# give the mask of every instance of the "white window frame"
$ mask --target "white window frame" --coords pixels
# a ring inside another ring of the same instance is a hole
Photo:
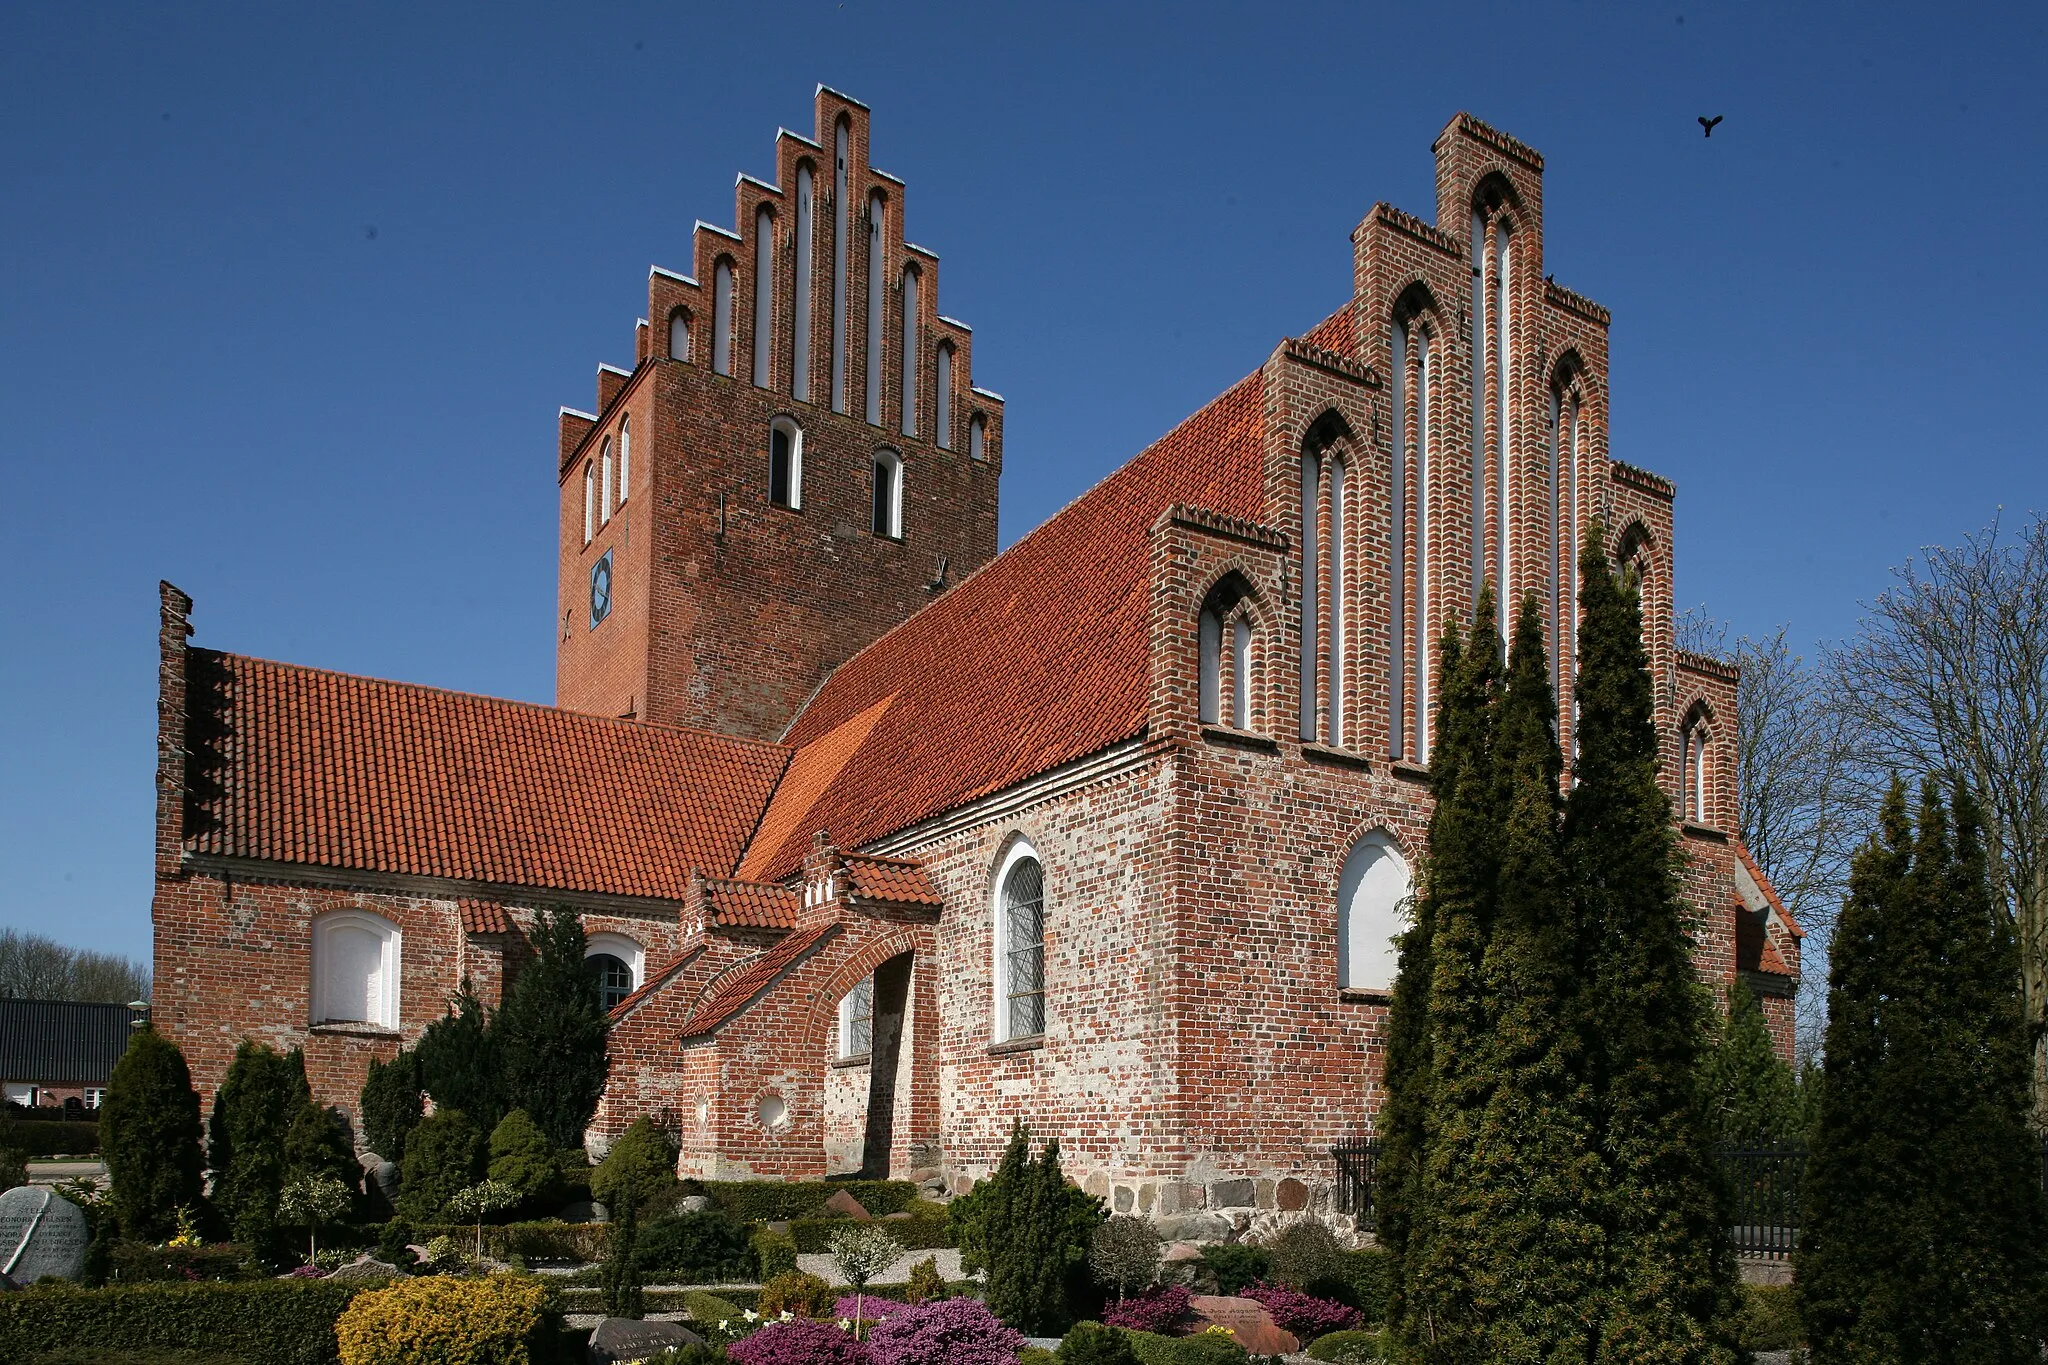
[[[838,1003],[838,1044],[837,1053],[840,1060],[851,1060],[871,1055],[874,1011],[874,977],[872,973],[849,989]],[[853,1008],[856,996],[864,986],[867,990],[867,1017],[869,1024],[869,1047],[856,1049],[852,1045],[852,1027],[856,1016]]]
[[[607,930],[587,935],[584,957],[586,961],[600,955],[609,955],[617,958],[626,964],[630,971],[632,990],[638,990],[645,982],[645,949],[640,943],[626,935]]]
[[[789,499],[784,503],[775,504],[799,511],[803,504],[803,454],[804,434],[801,425],[787,415],[775,417],[770,424],[769,475],[770,500],[773,504],[773,435],[779,431],[787,435],[790,442],[790,456]]]
[[[969,426],[969,456],[974,460],[983,461],[987,459],[986,436],[986,419],[984,414],[977,412],[971,416]]]
[[[901,453],[889,448],[881,448],[874,453],[871,469],[885,465],[889,467],[891,475],[891,490],[886,510],[887,522],[886,526],[872,528],[875,534],[898,540],[903,538],[903,516],[905,465]],[[872,521],[873,491],[871,486],[870,508]]]
[[[669,322],[668,355],[671,360],[686,362],[690,360],[691,337],[690,332],[690,317],[686,310],[678,308],[671,311]]]
[[[952,430],[953,419],[952,395],[955,348],[949,340],[937,347],[935,365],[935,440],[939,448],[950,451],[954,448]]]
[[[614,478],[612,439],[607,436],[602,443],[601,456],[601,493],[599,503],[599,515],[600,525],[608,524],[613,512]]]
[[[595,528],[596,474],[594,462],[587,459],[583,471],[584,496],[583,501],[583,542],[587,546],[593,541]]]
[[[395,922],[373,913],[357,909],[342,909],[325,912],[313,920],[311,940],[311,1014],[313,1023],[358,1023],[391,1030],[399,1028],[401,999],[402,931]],[[332,1016],[331,987],[324,970],[323,960],[330,950],[323,945],[341,928],[359,928],[369,932],[381,940],[382,954],[379,969],[379,996],[374,1018],[366,1020],[339,1019]]]
[[[990,909],[992,929],[991,999],[992,1039],[997,1043],[1042,1036],[1047,1029],[1049,1010],[1041,1004],[1040,1031],[1032,1034],[1013,1033],[1010,1017],[1008,916],[1005,896],[1011,875],[1019,863],[1028,860],[1038,863],[1041,878],[1040,935],[1041,964],[1040,981],[1041,1000],[1049,995],[1044,947],[1047,903],[1045,864],[1033,845],[1025,838],[1018,838],[1011,845],[998,867],[992,882]]]
[[[622,418],[619,435],[617,503],[622,506],[628,500],[630,489],[631,428],[629,416]]]
[[[1386,830],[1376,829],[1360,837],[1348,850],[1340,871],[1335,911],[1337,947],[1336,978],[1340,989],[1384,993],[1392,990],[1398,955],[1375,948],[1375,960],[1386,964],[1385,979],[1368,979],[1352,959],[1353,901],[1359,888],[1353,872],[1354,861],[1368,848],[1377,849],[1380,858],[1391,859],[1407,887],[1406,893],[1395,901],[1396,911],[1388,920],[1389,940],[1398,932],[1401,916],[1397,907],[1414,896],[1413,870],[1399,845]],[[1356,875],[1360,880],[1371,863],[1360,861]]]
[[[104,1102],[108,1087],[96,1087],[84,1087],[82,1101],[83,1105],[89,1112],[99,1109]]]

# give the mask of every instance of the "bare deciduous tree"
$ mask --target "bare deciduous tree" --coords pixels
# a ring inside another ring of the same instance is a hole
[[[1815,1048],[1824,1029],[1827,986],[1825,951],[1846,885],[1848,862],[1864,830],[1862,784],[1855,780],[1845,718],[1833,704],[1827,672],[1792,650],[1784,625],[1762,639],[1743,637],[1729,644],[1725,624],[1715,621],[1702,605],[1684,612],[1676,621],[1679,647],[1725,660],[1740,668],[1736,710],[1740,828],[1743,841],[1792,914],[1809,933],[1796,1005],[1797,1031],[1803,1054]]]
[[[2038,515],[2015,536],[2003,533],[1998,521],[1954,547],[1933,546],[1895,572],[1895,585],[1869,605],[1853,639],[1829,652],[1830,671],[1866,785],[1889,781],[1889,773],[1926,774],[1968,785],[1983,809],[1989,832],[1992,870],[2019,939],[2027,1016],[2035,1029],[2035,1122],[2048,1122],[2048,1035],[2042,1028],[2048,1002],[2048,520]]]
[[[148,966],[116,955],[71,948],[39,935],[23,934],[11,928],[0,930],[0,998],[122,1003],[150,997],[150,974]]]

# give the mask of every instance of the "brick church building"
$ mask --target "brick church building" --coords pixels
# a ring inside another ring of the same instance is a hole
[[[972,329],[939,311],[939,257],[906,240],[907,186],[871,162],[869,109],[821,87],[812,135],[778,133],[773,182],[738,178],[734,230],[697,223],[686,269],[653,268],[631,368],[599,367],[594,412],[560,412],[557,701],[552,708],[350,676],[190,646],[191,600],[163,586],[155,919],[156,1020],[184,1049],[208,1102],[241,1037],[302,1049],[317,1093],[352,1114],[367,1063],[415,1040],[464,978],[490,1003],[517,973],[539,908],[579,911],[611,1012],[611,1079],[590,1133],[595,1148],[647,1113],[677,1134],[683,1173],[731,1178],[912,1172],[960,1187],[994,1161],[1014,1116],[1061,1138],[1069,1172],[1116,1205],[1155,1213],[1329,1207],[1333,1145],[1374,1132],[1396,932],[1426,829],[1433,687],[1428,648],[1488,579],[1546,604],[1562,689],[1571,687],[1575,543],[1595,517],[1642,576],[1657,703],[1705,980],[1751,983],[1787,1051],[1800,931],[1736,839],[1734,673],[1672,641],[1673,485],[1609,454],[1607,310],[1545,276],[1542,157],[1466,114],[1437,138],[1433,220],[1378,203],[1352,231],[1353,295],[1008,551],[996,554],[1004,401],[974,382]]]

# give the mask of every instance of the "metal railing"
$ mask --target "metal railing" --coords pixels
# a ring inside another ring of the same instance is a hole
[[[1337,1170],[1336,1211],[1353,1216],[1360,1230],[1376,1230],[1375,1189],[1379,1143],[1377,1139],[1361,1139],[1339,1144],[1330,1150]]]

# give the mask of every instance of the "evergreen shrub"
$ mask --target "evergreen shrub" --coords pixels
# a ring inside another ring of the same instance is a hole
[[[64,1155],[92,1155],[101,1151],[100,1128],[97,1122],[75,1120],[15,1121],[0,1119],[0,1148],[14,1152],[26,1158],[43,1158]]]
[[[1056,1335],[1072,1324],[1074,1300],[1087,1292],[1084,1269],[1089,1241],[1106,1214],[1099,1199],[1066,1182],[1061,1172],[1057,1137],[1047,1142],[1038,1159],[1031,1156],[1028,1129],[1019,1121],[996,1171],[949,1207],[959,1240],[964,1271],[987,1270],[986,1296],[990,1309],[1011,1325],[1035,1335]]]
[[[278,1199],[288,1177],[286,1143],[289,1130],[311,1098],[300,1051],[283,1053],[244,1037],[216,1095],[208,1126],[208,1164],[212,1174],[212,1201],[220,1222],[232,1238],[251,1247],[260,1257],[277,1254]]]
[[[562,1192],[560,1155],[547,1136],[524,1110],[514,1108],[501,1119],[490,1135],[488,1177],[513,1187],[524,1205],[536,1208],[559,1202]]]
[[[812,1318],[822,1316],[836,1300],[831,1288],[822,1278],[802,1271],[791,1271],[776,1276],[762,1284],[756,1308],[763,1317],[774,1318],[787,1311],[801,1317]]]
[[[489,1012],[473,993],[466,977],[451,1000],[443,1017],[428,1024],[414,1050],[420,1087],[432,1097],[437,1111],[455,1109],[470,1115],[485,1131],[495,1128],[504,1108],[494,1063],[494,1043]]]
[[[180,1209],[196,1210],[202,1201],[199,1099],[191,1085],[189,1069],[179,1049],[150,1026],[135,1030],[114,1070],[99,1115],[100,1146],[111,1179],[111,1205],[123,1232],[132,1237],[161,1241],[175,1230]]]
[[[1384,1248],[1373,1247],[1343,1253],[1339,1276],[1334,1280],[1317,1281],[1310,1286],[1311,1292],[1334,1298],[1357,1310],[1366,1323],[1386,1323],[1390,1304],[1393,1258]]]
[[[185,1283],[195,1281],[232,1281],[258,1278],[247,1247],[235,1244],[215,1244],[192,1247],[157,1246],[135,1241],[119,1241],[111,1248],[109,1273],[117,1283]]]
[[[1142,1365],[1244,1365],[1249,1359],[1248,1353],[1229,1337],[1204,1333],[1188,1337],[1171,1337],[1143,1331],[1128,1331],[1125,1335]]]
[[[701,1325],[714,1326],[721,1321],[730,1322],[743,1320],[744,1310],[738,1305],[725,1298],[700,1291],[689,1291],[684,1297],[686,1311],[692,1320]]]
[[[1249,1285],[1269,1278],[1272,1274],[1270,1255],[1265,1248],[1252,1244],[1212,1244],[1201,1249],[1201,1262],[1216,1279],[1218,1294],[1232,1297]]]
[[[765,1283],[777,1276],[796,1271],[797,1265],[797,1245],[789,1234],[765,1227],[755,1230],[750,1239],[750,1248],[755,1260],[755,1271],[761,1282]]]
[[[937,1267],[936,1258],[928,1257],[913,1266],[904,1288],[905,1301],[912,1304],[945,1297],[947,1293],[947,1286]]]
[[[521,1276],[501,1275],[480,1278],[437,1276],[398,1282],[360,1294],[342,1313],[333,1330],[343,1365],[528,1365],[545,1328],[546,1289],[537,1282]]]
[[[490,1058],[503,1102],[525,1110],[557,1147],[569,1147],[580,1141],[597,1105],[607,1073],[606,1024],[597,983],[584,962],[586,936],[576,913],[560,907],[537,916],[530,935],[537,956],[523,967],[491,1025]],[[642,1214],[654,1214],[653,1206],[643,1206]]]
[[[674,1204],[682,1188],[674,1173],[677,1153],[668,1136],[643,1115],[614,1142],[606,1156],[591,1175],[590,1186],[593,1197],[610,1208],[626,1196],[628,1188],[635,1207],[650,1219],[667,1212]]]
[[[98,1350],[184,1349],[222,1352],[267,1365],[332,1365],[336,1351],[335,1322],[362,1284],[316,1280],[263,1280],[243,1283],[178,1283],[121,1285],[98,1289],[44,1287],[0,1296],[0,1360],[20,1361],[59,1342],[88,1343]]]
[[[718,1209],[686,1213],[655,1220],[640,1234],[640,1256],[650,1274],[668,1274],[685,1277],[686,1282],[712,1283],[749,1278],[756,1266],[746,1231]]]
[[[1137,1353],[1122,1330],[1091,1321],[1085,1321],[1075,1324],[1062,1340],[1057,1356],[1060,1365],[1140,1365]]]
[[[958,1239],[956,1228],[944,1209],[900,1219],[877,1220],[875,1224],[884,1228],[901,1243],[905,1250],[934,1250],[955,1247]],[[850,1226],[867,1226],[845,1218],[801,1218],[790,1221],[789,1234],[799,1252],[806,1254],[829,1252],[834,1234]]]
[[[1746,1285],[1741,1290],[1743,1305],[1740,1327],[1740,1346],[1747,1351],[1784,1351],[1798,1347],[1802,1340],[1796,1289],[1790,1285]]]
[[[442,1109],[422,1121],[407,1138],[397,1210],[410,1221],[429,1222],[439,1220],[452,1196],[476,1183],[483,1171],[484,1142],[470,1118],[460,1109]]]
[[[1038,1346],[1026,1346],[1016,1354],[1017,1365],[1059,1365],[1060,1357],[1054,1352]]]
[[[1307,1346],[1305,1354],[1312,1360],[1340,1365],[1378,1365],[1396,1358],[1384,1339],[1382,1332],[1375,1330],[1344,1330],[1323,1336]]]
[[[0,1191],[16,1188],[28,1183],[28,1173],[26,1169],[26,1155],[18,1150],[0,1148]]]
[[[388,1063],[371,1058],[360,1098],[360,1112],[364,1138],[370,1149],[392,1163],[402,1162],[405,1138],[424,1116],[417,1058],[413,1052],[401,1051]]]

